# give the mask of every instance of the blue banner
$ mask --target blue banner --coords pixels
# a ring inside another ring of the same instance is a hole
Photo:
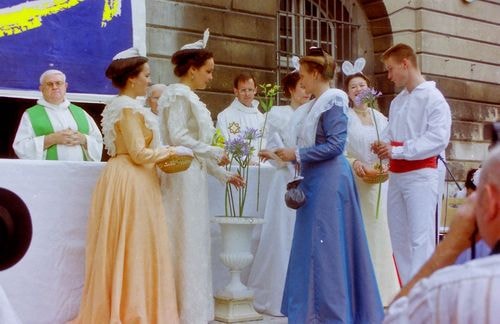
[[[8,0],[0,3],[0,61],[2,65],[0,72],[0,90],[7,90],[39,90],[39,77],[46,69],[59,69],[67,75],[68,92],[94,94],[113,94],[117,92],[103,73],[115,54],[134,45],[133,35],[132,0],[58,0],[18,1]]]

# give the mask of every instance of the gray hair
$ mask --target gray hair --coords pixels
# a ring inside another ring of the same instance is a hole
[[[153,91],[158,90],[162,92],[166,89],[167,85],[160,83],[156,84],[154,84],[150,86],[147,88],[146,97],[147,98],[151,97]]]
[[[49,69],[42,73],[39,80],[41,86],[43,84],[43,80],[48,76],[50,75],[59,74],[63,76],[63,81],[66,82],[66,76],[62,71],[54,69]]]

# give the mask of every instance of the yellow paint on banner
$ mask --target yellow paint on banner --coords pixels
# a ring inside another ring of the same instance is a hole
[[[113,19],[115,17],[119,16],[121,13],[121,0],[105,0],[104,3],[103,13],[102,18],[101,27],[105,27],[107,23]]]
[[[85,0],[36,0],[5,8],[0,9],[0,37],[9,36],[25,32],[42,26],[43,17],[59,13],[65,10],[69,9],[78,5]],[[111,21],[115,17],[121,15],[121,0],[104,0],[104,6],[101,26],[105,27],[107,22]]]

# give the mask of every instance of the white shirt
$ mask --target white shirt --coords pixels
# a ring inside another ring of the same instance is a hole
[[[264,116],[258,109],[258,100],[252,100],[252,107],[244,106],[236,97],[233,102],[228,107],[218,114],[216,128],[220,129],[225,139],[227,140],[236,136],[248,128],[256,129],[262,131],[264,124]]]
[[[18,324],[22,323],[9,301],[1,285],[0,288],[0,323]]]
[[[500,309],[499,305],[500,297],[500,254],[474,260],[462,265],[451,266],[441,269],[428,278],[423,279],[413,288],[408,296],[398,299],[389,309],[384,320],[384,324],[395,323],[409,323],[413,324],[424,323],[453,323],[457,324],[466,323],[500,323]]]
[[[388,126],[382,134],[382,138],[387,142],[394,141],[404,142],[404,146],[393,147],[391,156],[395,159],[418,160],[427,158],[439,155],[447,146],[449,141],[451,129],[451,114],[449,106],[442,94],[435,86],[435,82],[431,81],[427,81],[420,84],[410,93],[405,88],[391,103],[389,113],[389,122]]]
[[[36,136],[28,114],[25,110],[22,116],[13,145],[14,150],[17,156],[22,159],[43,160],[46,158],[47,150],[44,150],[44,144],[45,136]],[[55,132],[69,128],[76,131],[78,130],[76,122],[68,107],[71,104],[66,100],[57,106],[49,103],[42,98],[36,102],[45,107],[49,119]],[[85,112],[86,117],[89,125],[89,133],[86,137],[87,143],[87,150],[85,150],[88,160],[93,161],[100,161],[102,153],[103,141],[101,133],[93,118]],[[80,145],[70,146],[57,144],[58,160],[77,161],[84,161],[84,154]]]

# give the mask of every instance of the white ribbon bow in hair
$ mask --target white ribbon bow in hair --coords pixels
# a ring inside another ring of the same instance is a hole
[[[141,56],[141,55],[138,49],[133,47],[128,49],[127,49],[118,53],[114,56],[112,60],[124,59]]]
[[[181,50],[188,49],[203,49],[206,47],[208,40],[209,36],[210,35],[208,27],[204,32],[203,37],[204,38],[193,43],[187,44],[181,47]]]
[[[291,59],[291,66],[295,69],[291,73],[298,72],[300,67],[299,60],[300,60],[298,56],[293,56]]]
[[[354,67],[350,61],[344,61],[342,65],[342,69],[343,73],[347,76],[352,75],[358,73],[362,73],[363,68],[365,67],[366,61],[364,58],[360,57],[354,62]]]

